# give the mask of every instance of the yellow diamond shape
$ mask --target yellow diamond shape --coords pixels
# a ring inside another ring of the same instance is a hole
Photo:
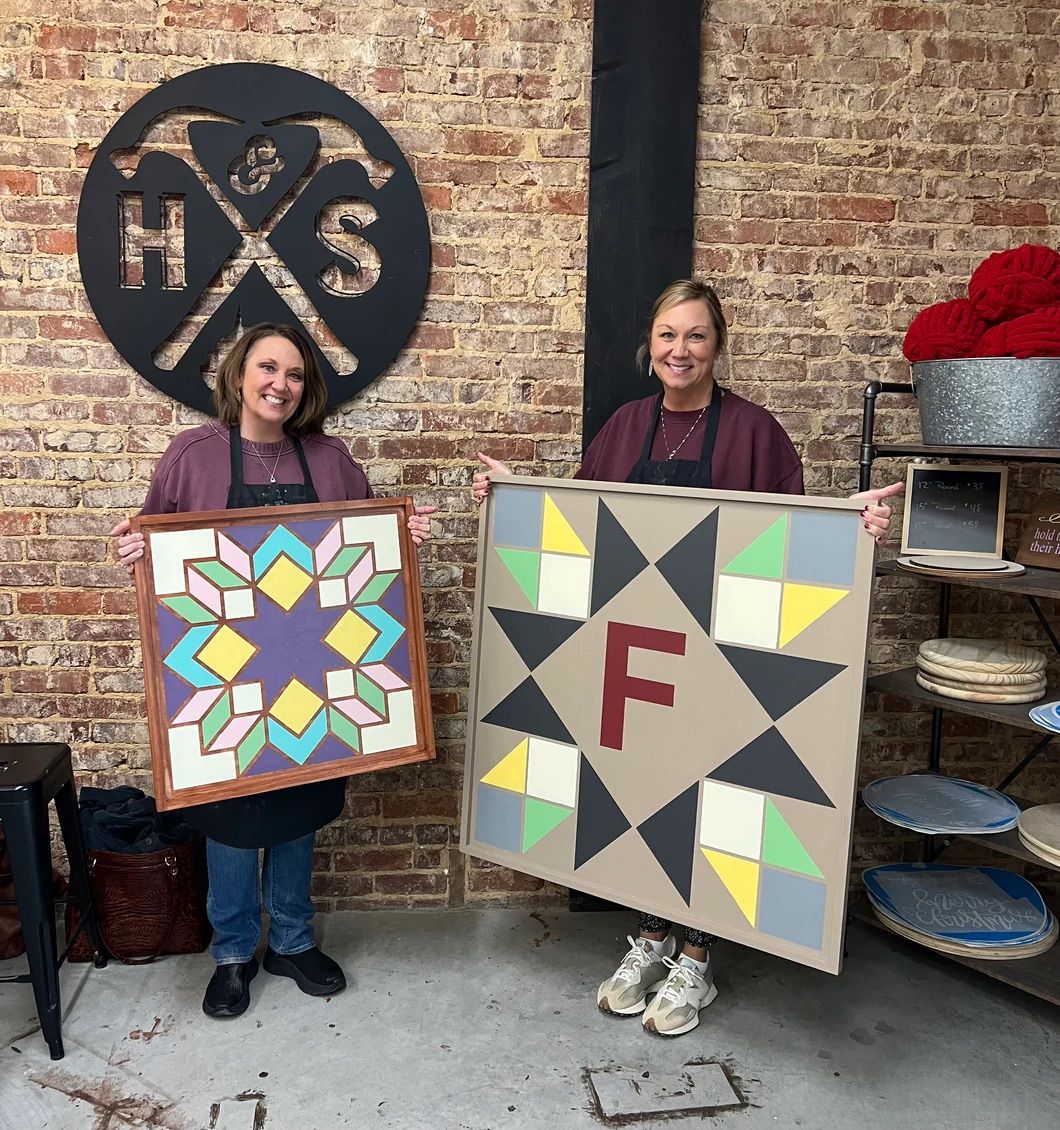
[[[196,659],[224,680],[229,681],[235,678],[255,652],[254,646],[226,625],[222,625],[203,648],[196,655]]]
[[[345,613],[324,638],[326,642],[352,665],[357,663],[368,649],[378,634],[378,630],[350,609]]]
[[[270,709],[269,714],[297,735],[301,734],[323,705],[322,700],[311,690],[295,678],[287,686]]]
[[[258,587],[286,611],[290,610],[312,583],[312,578],[285,555],[281,555],[259,580]]]

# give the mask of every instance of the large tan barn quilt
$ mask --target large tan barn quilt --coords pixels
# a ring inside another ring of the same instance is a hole
[[[875,546],[861,528],[859,501],[497,477],[482,515],[462,847],[471,854],[831,972],[840,969]]]

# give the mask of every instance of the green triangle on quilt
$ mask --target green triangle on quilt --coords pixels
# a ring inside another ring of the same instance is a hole
[[[538,842],[572,814],[573,809],[535,798],[528,795],[525,802],[522,847],[524,852]]]
[[[813,877],[823,878],[823,875],[795,833],[771,800],[766,798],[762,862]]]
[[[540,563],[540,553],[534,550],[516,549],[495,547],[499,557],[533,607],[537,607],[539,587]]]
[[[723,572],[760,577],[781,579],[783,573],[789,516],[785,513],[723,567]]]

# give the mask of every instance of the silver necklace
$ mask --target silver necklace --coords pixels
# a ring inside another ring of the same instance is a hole
[[[689,438],[697,425],[709,406],[709,400],[708,404],[704,406],[696,417],[688,431],[674,449],[668,451],[666,459],[671,461],[676,455],[684,444]],[[665,417],[665,408],[661,408],[660,415],[660,419],[664,449],[669,449],[669,444],[666,432]]]
[[[277,480],[275,476],[279,460],[285,452],[283,444],[278,452],[271,471],[254,444],[250,441],[248,441],[251,451],[259,461],[269,476],[269,484],[275,484]]]

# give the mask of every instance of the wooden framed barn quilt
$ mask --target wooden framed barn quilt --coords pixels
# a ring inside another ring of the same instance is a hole
[[[481,518],[462,847],[473,855],[831,972],[841,963],[875,547],[863,529],[858,501],[496,476]]]
[[[412,500],[388,499],[143,517],[133,523],[145,536],[145,557],[136,571],[137,604],[144,662],[154,781],[160,810],[231,798],[434,758],[417,555],[407,529]]]

